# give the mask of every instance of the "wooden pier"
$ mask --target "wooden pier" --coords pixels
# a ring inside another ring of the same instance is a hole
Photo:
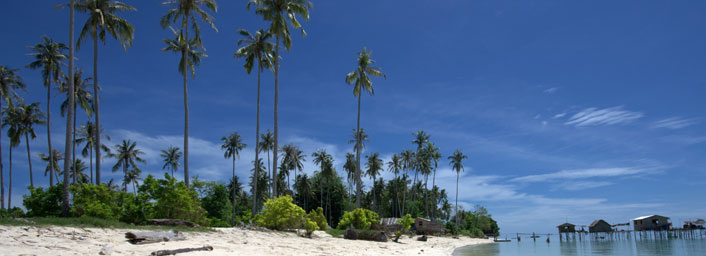
[[[554,235],[558,235],[560,242],[591,240],[673,240],[675,239],[690,240],[706,239],[706,229],[671,229],[669,230],[654,230],[636,231],[624,230],[608,232],[596,232],[592,233],[586,232],[564,232],[556,234],[517,233],[515,239],[517,242],[521,242],[523,236],[529,236],[533,242],[536,242],[538,238],[545,238],[546,242],[550,243],[550,236]]]

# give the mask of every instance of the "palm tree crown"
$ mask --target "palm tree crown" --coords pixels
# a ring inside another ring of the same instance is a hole
[[[30,69],[37,69],[42,68],[41,72],[45,87],[49,87],[51,82],[58,82],[62,73],[61,66],[65,65],[64,61],[68,58],[63,52],[69,49],[64,43],[55,42],[50,38],[45,35],[42,39],[42,42],[30,47],[29,47],[33,52],[28,55],[34,57],[34,61],[27,65]]]
[[[11,107],[13,106],[13,102],[19,99],[16,90],[22,90],[24,91],[26,87],[21,76],[15,73],[20,69],[11,69],[0,64],[0,99],[6,103]]]
[[[173,178],[174,173],[180,166],[180,159],[183,155],[179,148],[177,147],[170,146],[169,148],[165,150],[161,150],[161,154],[160,155],[163,159],[164,164],[161,169],[167,169],[172,171],[172,176]]]
[[[122,167],[124,173],[124,177],[128,178],[129,173],[129,169],[133,170],[137,172],[141,172],[141,170],[137,164],[137,162],[143,163],[147,162],[143,158],[139,157],[145,153],[136,148],[136,142],[132,142],[131,140],[123,140],[121,144],[115,145],[114,149],[118,153],[109,153],[110,157],[116,158],[117,162],[112,168],[112,171],[115,172]],[[127,185],[126,182],[123,186],[123,190],[127,192]]]
[[[237,32],[245,38],[238,40],[237,45],[242,47],[238,49],[234,55],[234,57],[241,58],[245,58],[245,63],[244,67],[247,73],[250,74],[257,61],[259,71],[265,68],[271,69],[274,52],[274,43],[270,42],[272,35],[268,31],[262,30],[258,30],[254,35],[246,30],[241,29]]]
[[[370,95],[374,95],[374,89],[372,83],[371,76],[380,77],[386,78],[386,75],[382,72],[380,68],[372,66],[375,62],[371,57],[372,51],[368,51],[365,47],[358,55],[358,64],[356,69],[347,74],[345,80],[347,84],[353,85],[354,93],[355,97],[359,97],[361,90],[367,91]]]
[[[250,0],[247,5],[248,9],[252,5],[257,6],[255,13],[259,15],[263,16],[264,20],[271,22],[269,29],[270,33],[282,38],[283,44],[288,51],[291,47],[291,34],[287,22],[288,18],[293,27],[301,30],[302,36],[307,34],[299,22],[297,16],[303,17],[305,21],[309,21],[309,9],[313,7],[313,5],[310,1],[304,0]]]
[[[194,37],[188,40],[188,44],[183,32],[177,31],[172,28],[170,28],[175,36],[175,39],[162,39],[167,46],[161,50],[164,51],[169,51],[177,53],[181,53],[186,52],[186,55],[182,54],[180,60],[178,69],[180,74],[185,75],[187,71],[185,70],[188,68],[192,76],[195,76],[195,67],[200,65],[200,59],[208,56],[202,51],[206,51],[202,44],[200,37]]]
[[[218,30],[213,22],[214,17],[201,7],[205,7],[216,14],[218,8],[215,0],[167,0],[161,4],[172,7],[160,20],[160,25],[165,28],[172,24],[180,23],[180,27],[184,28],[193,27],[197,38],[200,34],[200,28],[196,18],[194,17],[199,17],[204,22],[217,32]]]

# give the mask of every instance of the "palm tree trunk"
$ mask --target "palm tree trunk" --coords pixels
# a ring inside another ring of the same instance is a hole
[[[50,81],[46,81],[47,85],[47,130],[48,146],[49,154],[50,160],[53,152],[52,148],[51,139],[51,110],[50,106],[51,106],[50,102],[51,96],[51,83]],[[54,168],[53,163],[50,162],[50,186],[53,186],[54,184],[53,173]]]
[[[428,196],[428,185],[427,187],[428,181],[428,174],[425,175],[425,180],[424,184],[425,188],[424,194],[425,214],[426,218],[429,218],[429,212],[428,207],[429,203]]]
[[[2,145],[1,141],[2,135],[2,130],[0,127],[0,209],[5,209],[5,196],[4,175],[3,170],[2,153]],[[0,110],[2,109],[2,99],[0,99]],[[2,111],[0,111],[0,116],[0,120],[2,120]]]
[[[76,161],[75,148],[76,142],[75,144],[76,128],[76,109],[75,94],[74,95],[74,107],[73,105],[74,112],[73,121],[72,136],[71,140],[72,154],[72,167],[74,175],[73,183],[75,184],[76,183],[77,173],[75,166],[74,167]],[[81,182],[80,180],[79,178],[79,182]]]
[[[434,202],[434,204],[432,210],[432,217],[431,215],[432,221],[435,217],[437,205],[438,203],[436,199],[436,195],[434,194],[432,194],[432,202]],[[432,190],[435,186],[435,180],[436,166],[433,173],[433,183]]]
[[[28,132],[25,132],[26,145],[28,161],[29,167],[30,181],[30,185],[33,189],[34,188],[33,175],[31,159],[30,149],[28,137]]]
[[[69,108],[67,116],[65,135],[65,145],[64,152],[65,156],[64,161],[64,178],[63,191],[62,214],[65,218],[69,216],[70,205],[69,196],[69,175],[70,159],[69,155],[71,152],[71,143],[72,125],[71,120],[73,119],[74,113],[73,109]],[[70,25],[69,48],[69,82],[68,95],[74,96],[74,0],[70,0]],[[74,106],[74,97],[69,97],[69,106]]]
[[[189,185],[189,161],[188,154],[189,150],[188,146],[189,128],[189,109],[188,105],[187,82],[187,61],[183,61],[183,81],[184,103],[185,118],[184,131],[184,167],[185,183],[188,189]],[[188,25],[184,25],[185,32],[186,48],[182,52],[182,58],[186,59],[188,49],[189,45]],[[188,24],[189,15],[187,14],[185,18]]]
[[[133,190],[134,195],[136,196],[136,180],[132,182]]]
[[[406,212],[406,189],[407,191],[406,182],[406,177],[407,179],[406,171],[403,175],[404,179],[403,184],[403,191],[402,208],[402,214],[400,215],[404,216]]]
[[[377,214],[376,194],[375,187],[376,180],[374,175],[373,177],[373,181],[371,189],[373,193],[372,204],[371,208],[373,208],[373,212],[374,210]]]
[[[89,144],[89,154],[90,170],[91,184],[94,184],[93,167],[93,153],[92,148]]]
[[[399,173],[395,172],[395,193],[396,200],[395,204],[396,208],[395,211],[392,216],[396,216],[400,211],[399,208],[400,210],[399,204],[400,206],[398,191],[399,193],[399,185],[398,174]],[[398,213],[396,214],[394,214],[394,213]]]
[[[258,70],[258,81],[257,90],[256,125],[256,132],[255,155],[255,171],[253,199],[253,203],[252,212],[251,216],[254,217],[256,215],[257,207],[257,194],[258,190],[259,170],[259,139],[260,117],[260,91],[261,71],[262,69],[259,65]]]
[[[277,177],[277,171],[278,149],[278,81],[279,81],[278,77],[279,71],[278,73],[279,67],[279,50],[280,36],[278,33],[276,36],[276,47],[274,59],[275,72],[274,95],[274,136],[273,161],[272,169],[273,171],[273,177]],[[273,184],[273,193],[277,195],[277,180]]]
[[[319,181],[320,193],[320,206],[324,207],[323,202],[323,174],[322,175],[321,173]],[[323,172],[323,170],[322,169],[322,174]]]
[[[126,181],[128,181],[128,171],[127,169],[128,163],[127,159],[125,159],[125,163],[123,167],[124,175],[123,192],[127,192],[127,185]]]
[[[361,147],[360,143],[361,143],[359,134],[360,128],[360,110],[362,94],[360,92],[358,98],[358,104],[357,123],[357,127],[355,132],[353,133],[356,138],[356,208],[360,208],[362,188],[361,179],[360,161]]]
[[[274,179],[274,176],[272,176],[270,165],[270,154],[269,150],[267,150],[268,164],[267,168],[268,170],[268,176],[270,177],[269,181],[271,184]],[[268,189],[270,192],[270,198],[274,198],[274,193],[272,189],[274,188],[269,184],[268,185]]]
[[[458,234],[458,226],[459,222],[458,209],[458,190],[459,174],[457,170],[457,178],[456,191],[455,208],[455,224],[456,234]]]
[[[7,208],[8,210],[11,209],[11,205],[12,185],[12,146],[10,143],[9,152],[9,170],[8,174],[9,178],[8,185],[8,199]]]
[[[327,199],[328,217],[328,222],[326,223],[331,223],[331,214],[332,216],[331,210],[330,193],[330,185],[331,181],[329,180],[328,179],[327,186]],[[326,227],[321,227],[324,228]]]
[[[233,212],[231,218],[231,225],[234,226],[235,224],[236,206],[235,179],[235,153],[232,158],[232,204]]]
[[[95,159],[96,163],[95,168],[95,184],[101,184],[101,173],[100,169],[101,163],[101,131],[100,115],[99,106],[98,83],[98,71],[97,67],[98,55],[98,45],[97,43],[98,39],[96,35],[97,28],[94,24],[94,33],[93,37],[94,41],[94,61],[93,65],[94,73],[94,82],[93,87],[94,91],[93,98],[93,103],[95,119],[94,133],[95,137],[94,139],[96,147],[92,150],[95,150]]]

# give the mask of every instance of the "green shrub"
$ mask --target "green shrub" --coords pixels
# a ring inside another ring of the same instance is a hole
[[[56,185],[48,187],[46,191],[41,187],[34,188],[30,187],[28,188],[30,193],[29,195],[23,195],[23,204],[27,210],[26,216],[31,217],[38,217],[59,216],[61,212],[62,193],[63,185],[60,183]]]
[[[306,232],[306,236],[310,238],[314,231],[320,229],[316,222],[313,221],[308,219],[305,219],[305,223],[304,225]]]
[[[190,221],[205,226],[209,225],[206,215],[206,211],[202,208],[196,191],[188,189],[183,181],[177,182],[175,178],[171,177],[165,173],[165,178],[157,180],[153,176],[149,175],[144,179],[144,184],[140,186],[139,192],[147,194],[151,200],[155,200],[152,214],[154,218],[161,218],[180,219]]]
[[[230,224],[232,213],[232,204],[229,198],[229,190],[224,184],[212,182],[203,182],[202,194],[204,195],[201,200],[201,204],[207,214],[212,226],[226,227],[231,225]]]
[[[412,224],[414,223],[414,219],[412,218],[410,214],[406,214],[406,215],[396,221],[402,225],[402,230],[396,232],[394,242],[395,240],[396,243],[403,233],[410,229]]]
[[[257,224],[268,228],[282,230],[296,228],[300,227],[305,215],[305,211],[300,207],[292,203],[292,197],[288,195],[273,199],[269,199],[264,203],[264,207],[261,214],[257,215],[256,220]]]
[[[146,224],[147,219],[154,215],[153,205],[150,201],[149,196],[145,193],[139,193],[136,195],[128,193],[121,193],[121,199],[119,200],[121,212],[120,221],[128,223],[139,224]]]
[[[0,209],[0,218],[17,218],[22,217],[25,215],[22,209],[18,207],[14,207],[11,209]]]
[[[343,216],[337,227],[339,229],[347,229],[351,224],[357,229],[369,229],[372,224],[379,224],[380,222],[378,214],[370,210],[361,208],[357,208],[351,212],[346,211]]]
[[[325,217],[323,213],[323,208],[319,206],[316,210],[312,209],[307,215],[307,219],[312,221],[316,223],[320,231],[321,230],[326,230],[328,226],[328,224]]]
[[[74,207],[71,209],[72,215],[79,217],[82,216],[89,216],[112,220],[118,220],[121,216],[121,209],[119,202],[123,192],[112,191],[104,184],[96,185],[85,183],[83,184],[75,184],[71,186],[71,190],[74,196],[73,201]]]

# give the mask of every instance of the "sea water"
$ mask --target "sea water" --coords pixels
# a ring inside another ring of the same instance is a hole
[[[529,241],[523,239],[520,243],[516,241],[477,245],[458,248],[453,255],[460,256],[472,255],[477,256],[511,256],[528,255],[561,256],[602,255],[635,256],[679,255],[697,255],[702,256],[706,255],[706,239],[690,240],[677,239],[663,240],[593,240],[553,242],[548,243],[543,239],[535,242],[529,239]]]

